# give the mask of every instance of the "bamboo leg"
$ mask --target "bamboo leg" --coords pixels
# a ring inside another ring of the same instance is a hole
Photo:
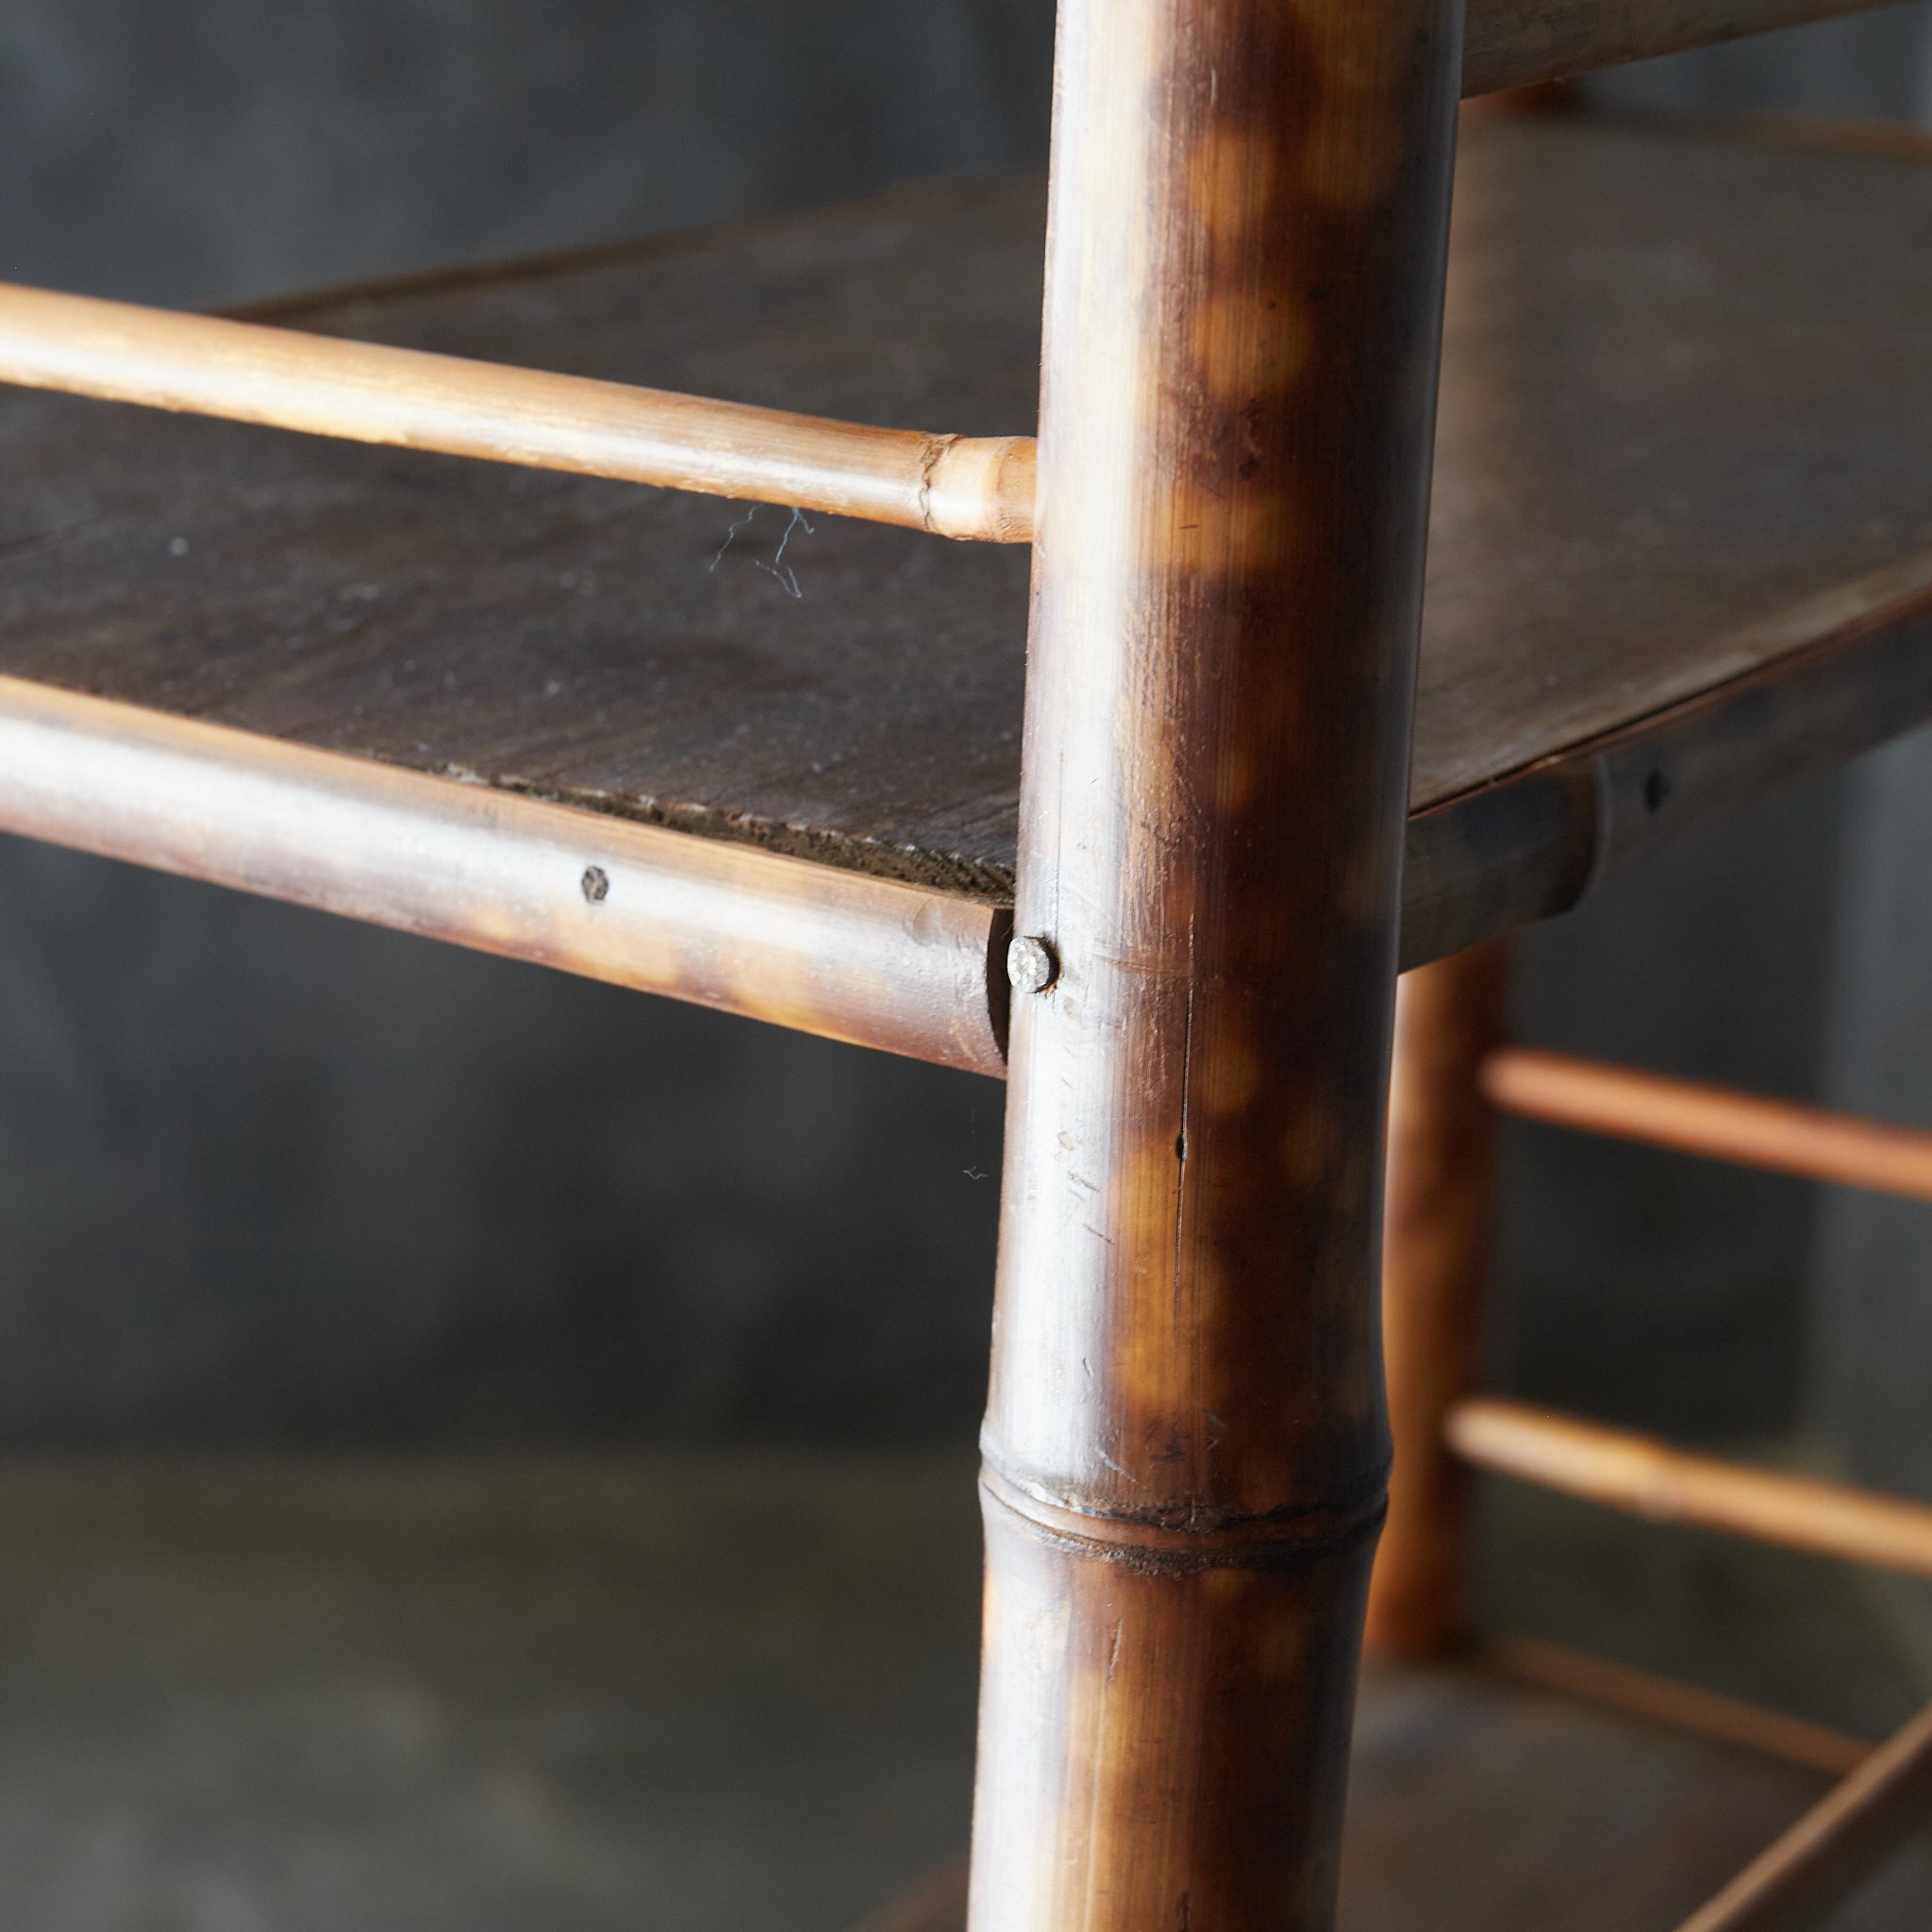
[[[1413,1657],[1452,1649],[1464,1634],[1470,1483],[1467,1468],[1449,1452],[1442,1436],[1450,1409],[1475,1391],[1479,1375],[1494,1156],[1494,1120],[1480,1086],[1483,1064],[1502,1037],[1508,948],[1498,941],[1406,975],[1398,991],[1383,1264],[1384,1341],[1394,1454],[1390,1511],[1376,1559],[1369,1607],[1368,1642],[1377,1650]]]
[[[0,381],[363,441],[395,445],[862,517],[962,539],[1022,542],[1031,536],[1035,446],[1029,438],[971,439],[874,427],[587,378],[0,284]]]
[[[1367,1574],[1388,1464],[1374,1291],[1397,891],[1461,23],[1455,0],[1061,0],[1034,626],[1029,669],[1005,1209],[985,1484],[990,1573],[971,1924],[980,1932],[1316,1932],[1332,1924],[1337,1841]]]

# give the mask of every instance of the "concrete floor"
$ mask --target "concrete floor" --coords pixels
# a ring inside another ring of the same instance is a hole
[[[619,1463],[12,1469],[0,1480],[0,1925],[51,1932],[838,1932],[962,1845],[967,1831],[977,1601],[977,1525],[971,1467],[661,1458]]]
[[[841,1932],[964,1844],[968,1817],[979,1552],[971,1465],[963,1459],[665,1457],[539,1461],[12,1466],[0,1476],[0,1922],[38,1932]],[[1498,1487],[1485,1513],[1483,1594],[1498,1624],[1574,1641],[1875,1734],[1925,1694],[1878,1598],[1844,1572],[1706,1539],[1676,1537]]]

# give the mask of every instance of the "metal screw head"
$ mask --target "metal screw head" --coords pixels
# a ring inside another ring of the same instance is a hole
[[[1058,961],[1049,942],[1038,937],[1017,937],[1010,943],[1008,958],[1008,979],[1014,990],[1024,993],[1043,993],[1053,986],[1059,974]]]
[[[610,887],[608,875],[602,868],[593,865],[588,868],[582,876],[581,889],[585,899],[591,904],[601,904],[608,897]]]

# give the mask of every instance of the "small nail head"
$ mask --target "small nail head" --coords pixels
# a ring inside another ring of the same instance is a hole
[[[581,888],[585,900],[592,905],[601,904],[608,899],[610,889],[610,880],[604,869],[593,865],[586,869],[581,881]]]
[[[1008,960],[1009,982],[1015,991],[1026,993],[1043,993],[1053,986],[1058,975],[1058,961],[1050,944],[1043,939],[1029,936],[1016,938],[1010,944]]]

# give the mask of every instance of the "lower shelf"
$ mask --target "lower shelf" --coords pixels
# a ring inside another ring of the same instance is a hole
[[[1342,1871],[1342,1932],[1671,1932],[1813,1804],[1833,1782],[1824,1773],[1517,1682],[1486,1668],[1372,1666],[1363,1681]],[[1831,1924],[1837,1932],[1900,1932],[1932,1923],[1932,1820],[1925,1834],[1884,1866]],[[867,1923],[861,1932],[965,1932],[964,1869],[949,1867]]]

